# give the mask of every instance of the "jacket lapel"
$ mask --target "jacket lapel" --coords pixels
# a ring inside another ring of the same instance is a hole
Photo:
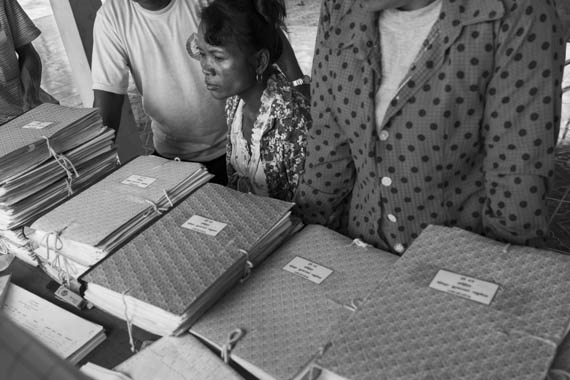
[[[442,9],[438,20],[428,35],[416,60],[412,65],[398,92],[387,110],[382,125],[382,129],[390,119],[401,110],[406,103],[434,74],[438,72],[446,58],[448,50],[461,34],[465,26],[476,23],[490,21],[502,18],[504,14],[503,3],[499,0],[459,0],[453,1],[443,0]]]

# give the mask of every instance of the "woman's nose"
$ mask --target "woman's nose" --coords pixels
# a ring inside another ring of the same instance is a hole
[[[214,73],[213,67],[212,67],[210,59],[207,57],[202,57],[200,60],[201,67],[203,74],[208,75],[213,75]]]

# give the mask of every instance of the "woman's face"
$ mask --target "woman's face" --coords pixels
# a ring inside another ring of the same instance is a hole
[[[256,78],[255,65],[250,55],[248,55],[236,45],[224,46],[213,46],[205,42],[204,38],[203,25],[200,25],[199,31],[197,35],[197,47],[199,54],[199,59],[205,78],[205,83],[207,88],[215,99],[223,99],[246,92],[256,84]]]

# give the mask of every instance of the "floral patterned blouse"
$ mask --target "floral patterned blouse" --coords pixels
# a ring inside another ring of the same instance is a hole
[[[288,201],[293,200],[301,176],[304,170],[307,131],[311,122],[309,102],[302,94],[291,88],[290,84],[281,73],[274,73],[270,77],[261,98],[261,107],[252,131],[252,140],[249,150],[241,131],[241,99],[236,95],[226,101],[226,113],[228,128],[227,157],[228,186],[241,191],[254,193]]]

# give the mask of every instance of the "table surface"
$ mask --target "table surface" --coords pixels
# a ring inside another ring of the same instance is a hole
[[[106,332],[107,338],[82,360],[77,364],[80,366],[88,362],[96,364],[108,369],[112,369],[133,355],[130,349],[129,337],[126,322],[96,308],[79,310],[55,297],[54,292],[60,286],[40,269],[15,259],[7,270],[1,274],[11,273],[11,282],[83,318],[103,326]],[[133,325],[133,337],[136,348],[141,349],[143,345],[161,338]],[[243,369],[232,362],[231,366],[246,380],[256,380],[256,378]]]

